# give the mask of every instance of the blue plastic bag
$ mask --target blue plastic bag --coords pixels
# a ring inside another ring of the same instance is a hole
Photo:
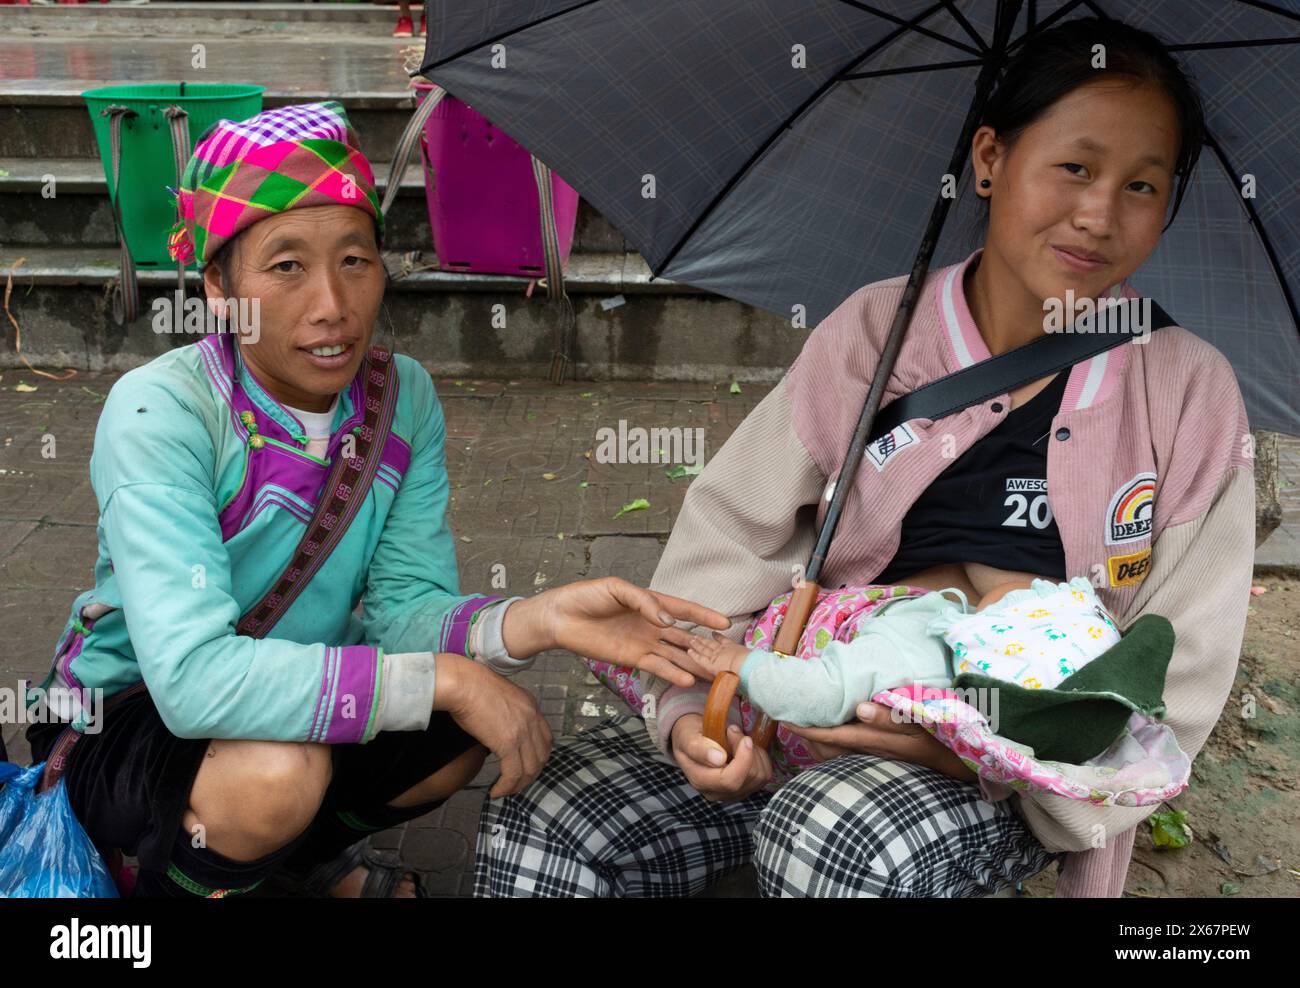
[[[116,886],[104,861],[73,812],[62,779],[48,792],[36,793],[45,763],[25,769],[13,763],[3,762],[0,766],[0,869],[0,897],[118,897]]]

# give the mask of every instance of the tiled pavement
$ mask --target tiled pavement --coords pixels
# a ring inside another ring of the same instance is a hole
[[[727,385],[617,383],[552,385],[541,381],[501,382],[438,380],[447,426],[446,452],[451,490],[451,521],[457,549],[462,590],[527,595],[574,580],[613,574],[647,585],[690,479],[669,480],[665,464],[602,464],[595,453],[598,428],[618,429],[620,418],[631,428],[704,428],[706,457],[714,452],[768,389],[746,384],[743,395],[730,394]],[[15,688],[19,679],[40,682],[74,596],[91,584],[96,547],[96,504],[87,473],[94,428],[104,396],[118,375],[81,375],[62,383],[10,370],[0,375],[0,638],[7,646],[0,654],[0,684]],[[478,811],[496,772],[491,760],[470,790],[462,791],[432,814],[375,838],[377,846],[399,846],[408,863],[424,872],[429,891],[449,895],[468,893]],[[625,708],[568,652],[546,653],[515,681],[536,692],[555,736],[570,734]],[[0,724],[11,760],[26,761],[30,755],[20,724]],[[621,506],[644,497],[650,506],[615,518]],[[37,386],[35,392],[16,392],[19,382]]]

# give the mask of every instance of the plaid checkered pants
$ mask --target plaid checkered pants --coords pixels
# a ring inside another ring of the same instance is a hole
[[[963,897],[988,895],[1037,873],[1064,856],[1043,849],[1008,802],[984,802],[977,787],[929,769],[865,754],[845,755],[801,773],[774,793],[761,791],[738,803],[708,801],[690,785],[679,768],[662,760],[638,718],[616,716],[574,738],[558,741],[541,776],[523,793],[484,804],[476,850],[475,896],[660,897],[693,895],[752,859],[763,896]]]

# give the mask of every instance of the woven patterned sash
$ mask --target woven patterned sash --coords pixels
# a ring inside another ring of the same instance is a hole
[[[263,638],[289,608],[338,544],[363,503],[379,466],[396,404],[397,390],[391,354],[383,348],[373,346],[364,367],[364,420],[358,430],[355,456],[343,457],[341,448],[323,490],[323,494],[289,565],[266,595],[243,616],[237,626],[237,634],[255,638]]]

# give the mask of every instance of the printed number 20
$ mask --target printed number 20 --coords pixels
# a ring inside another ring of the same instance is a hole
[[[1028,519],[1037,529],[1044,529],[1050,524],[1053,518],[1047,494],[1039,494],[1030,501],[1022,493],[1013,493],[1006,498],[1004,505],[1013,506],[1015,510],[1003,521],[1002,526],[1027,527],[1025,515],[1028,508]]]

